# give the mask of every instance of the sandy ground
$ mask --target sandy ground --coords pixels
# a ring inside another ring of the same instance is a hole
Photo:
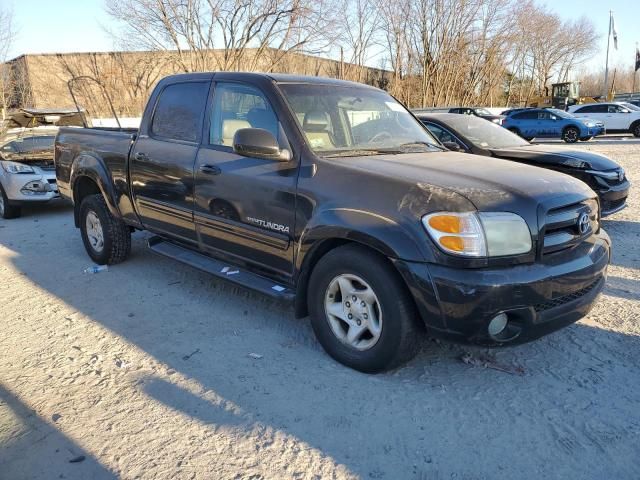
[[[206,275],[148,252],[144,234],[136,234],[131,260],[95,276],[80,273],[89,264],[69,207],[61,205],[27,211],[22,219],[0,222],[0,478],[4,480],[32,479],[173,478],[241,479],[336,478],[411,479],[640,479],[640,198],[634,191],[629,208],[604,223],[616,246],[606,289],[591,314],[577,324],[529,345],[492,351],[426,341],[421,354],[407,366],[387,374],[367,376],[334,363],[316,344],[307,320],[295,320],[291,310],[258,295],[219,283]],[[580,146],[609,154],[624,165],[633,181],[640,182],[640,143],[592,142]],[[525,375],[515,375],[460,362],[462,354],[492,355],[502,365],[523,368]]]

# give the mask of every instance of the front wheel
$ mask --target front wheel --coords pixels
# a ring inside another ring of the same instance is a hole
[[[412,358],[417,352],[419,327],[413,302],[399,275],[385,259],[363,247],[355,245],[347,245],[331,251],[322,258],[313,270],[309,284],[308,299],[312,327],[317,338],[327,353],[339,362],[362,372],[373,373],[393,368]]]
[[[562,135],[562,140],[563,140],[567,143],[575,143],[578,141],[580,133],[578,129],[575,127],[567,127],[564,131]]]
[[[633,125],[631,129],[631,133],[636,137],[640,137],[640,122],[637,122],[637,123]]]
[[[9,205],[9,200],[1,184],[0,187],[0,217],[4,219],[12,219],[17,218],[21,216],[21,206]]]
[[[111,214],[101,194],[85,196],[80,206],[80,230],[85,248],[90,257],[99,265],[120,263],[128,257],[131,247],[131,234],[129,228],[122,221]]]

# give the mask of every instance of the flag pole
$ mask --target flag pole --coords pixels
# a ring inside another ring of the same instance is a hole
[[[611,32],[611,24],[612,12],[610,9],[610,15],[608,35],[607,41],[606,60],[605,75],[603,92],[603,96],[606,101],[608,86],[608,68],[609,52]]]
[[[635,93],[636,83],[637,71],[636,66],[638,47],[638,42],[636,42],[636,49],[634,57],[634,68],[633,73],[632,92],[630,93],[634,94]]]

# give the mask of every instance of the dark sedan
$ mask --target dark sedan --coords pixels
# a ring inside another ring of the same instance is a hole
[[[484,108],[480,107],[445,107],[441,108],[430,108],[412,110],[417,115],[433,113],[446,113],[466,115],[479,117],[497,124],[502,125],[506,115],[496,115]]]
[[[597,153],[558,146],[542,145],[534,145],[498,125],[476,117],[442,113],[423,114],[418,112],[417,116],[426,127],[450,150],[462,151],[479,155],[506,159],[563,172],[579,179],[588,184],[600,197],[602,216],[610,215],[625,208],[630,185],[623,168],[610,158]]]

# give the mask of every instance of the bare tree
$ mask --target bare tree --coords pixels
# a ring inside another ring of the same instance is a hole
[[[340,42],[341,56],[341,62],[345,61],[343,51],[347,51],[348,64],[342,66],[341,77],[361,82],[366,81],[366,66],[372,57],[372,47],[380,43],[379,32],[382,21],[382,17],[375,0],[344,0],[338,23],[341,34]]]
[[[15,34],[13,19],[13,14],[12,10],[8,10],[0,6],[0,105],[1,119],[4,120],[5,116],[5,110],[11,102],[12,88],[12,77],[11,66],[4,63],[11,48],[14,40]]]
[[[121,24],[120,37],[130,47],[165,51],[175,53],[176,61],[184,72],[208,70],[271,70],[289,52],[320,52],[326,45],[326,32],[332,17],[332,6],[330,0],[317,0],[313,2],[302,0],[107,0],[107,12]]]

